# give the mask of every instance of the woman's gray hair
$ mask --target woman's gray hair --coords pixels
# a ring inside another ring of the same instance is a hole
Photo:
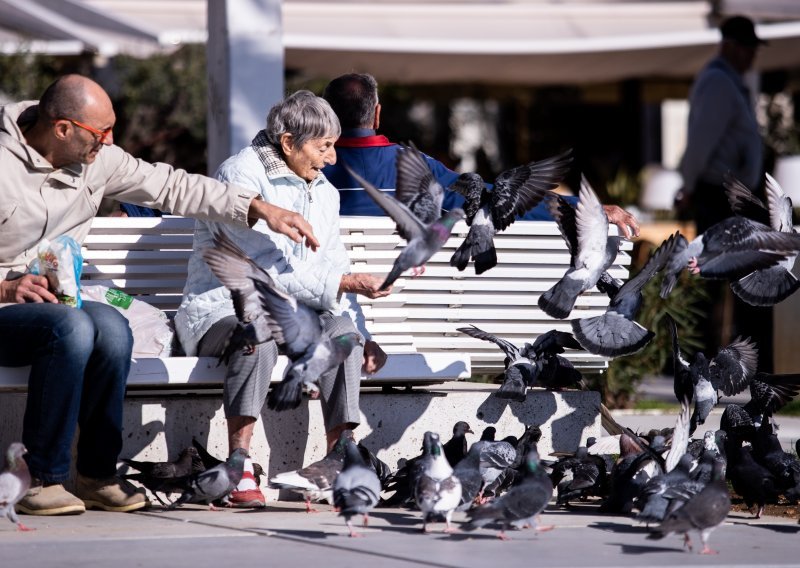
[[[288,96],[282,101],[273,106],[269,111],[266,122],[266,134],[269,141],[280,149],[280,138],[284,133],[292,134],[296,148],[300,148],[309,140],[328,137],[339,137],[341,133],[340,123],[336,115],[327,101],[307,90],[300,90]]]

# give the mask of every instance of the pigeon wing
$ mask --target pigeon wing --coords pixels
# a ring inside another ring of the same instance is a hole
[[[275,341],[285,349],[287,355],[293,360],[308,350],[309,346],[319,341],[322,334],[322,327],[318,315],[310,308],[263,281],[254,281],[257,290],[264,310],[269,314],[270,325]]]
[[[771,175],[766,174],[767,181],[765,187],[769,213],[769,224],[774,230],[787,233],[794,232],[793,225],[793,204],[791,198],[787,196],[778,182]]]
[[[558,194],[552,193],[547,195],[547,204],[550,212],[556,222],[560,232],[567,245],[569,252],[573,257],[577,254],[578,248],[578,235],[576,213],[575,208]]]
[[[520,349],[515,345],[506,340],[503,339],[482,330],[471,324],[471,327],[457,328],[457,330],[474,338],[495,343],[513,362],[520,357]]]
[[[402,146],[396,158],[397,176],[395,193],[397,200],[406,205],[413,214],[423,223],[428,225],[440,218],[442,205],[444,197],[444,189],[436,180],[421,152],[413,144],[409,147]]]
[[[575,216],[578,238],[577,259],[579,264],[592,266],[597,263],[590,259],[595,256],[604,254],[607,246],[609,221],[597,195],[591,187],[586,179],[582,178],[578,204]]]
[[[496,179],[491,195],[490,208],[494,226],[498,231],[503,230],[513,223],[516,217],[523,214],[540,203],[548,191],[556,188],[567,172],[572,159],[570,150],[560,155],[507,170],[501,173]]]
[[[414,239],[424,239],[426,234],[426,227],[422,222],[407,206],[378,189],[354,171],[345,163],[345,167],[352,177],[361,184],[364,189],[376,203],[388,215],[394,220],[398,228],[398,232],[406,241],[410,241]]]
[[[721,349],[709,365],[709,379],[716,390],[720,390],[727,396],[732,396],[744,390],[749,384],[757,369],[758,353],[756,346],[748,339],[737,338],[734,342]]]
[[[770,225],[770,213],[764,203],[759,199],[740,181],[730,174],[725,174],[723,184],[727,198],[732,210],[737,214],[766,225]]]

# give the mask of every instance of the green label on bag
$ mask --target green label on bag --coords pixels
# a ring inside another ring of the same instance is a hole
[[[111,305],[123,309],[128,309],[133,301],[133,297],[117,289],[109,289],[105,294],[106,301]]]

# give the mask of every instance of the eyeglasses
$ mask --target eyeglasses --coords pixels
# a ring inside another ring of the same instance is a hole
[[[98,137],[97,144],[103,144],[107,137],[112,133],[113,127],[110,127],[105,130],[100,130],[93,127],[89,125],[85,124],[73,119],[63,117],[56,120],[64,120],[68,121],[74,125],[88,131]]]

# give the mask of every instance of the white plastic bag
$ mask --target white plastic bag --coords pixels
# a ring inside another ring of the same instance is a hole
[[[113,306],[128,319],[134,337],[133,357],[169,357],[174,333],[167,317],[162,311],[117,289],[112,289],[103,285],[84,285],[81,289],[82,299],[105,303]]]

